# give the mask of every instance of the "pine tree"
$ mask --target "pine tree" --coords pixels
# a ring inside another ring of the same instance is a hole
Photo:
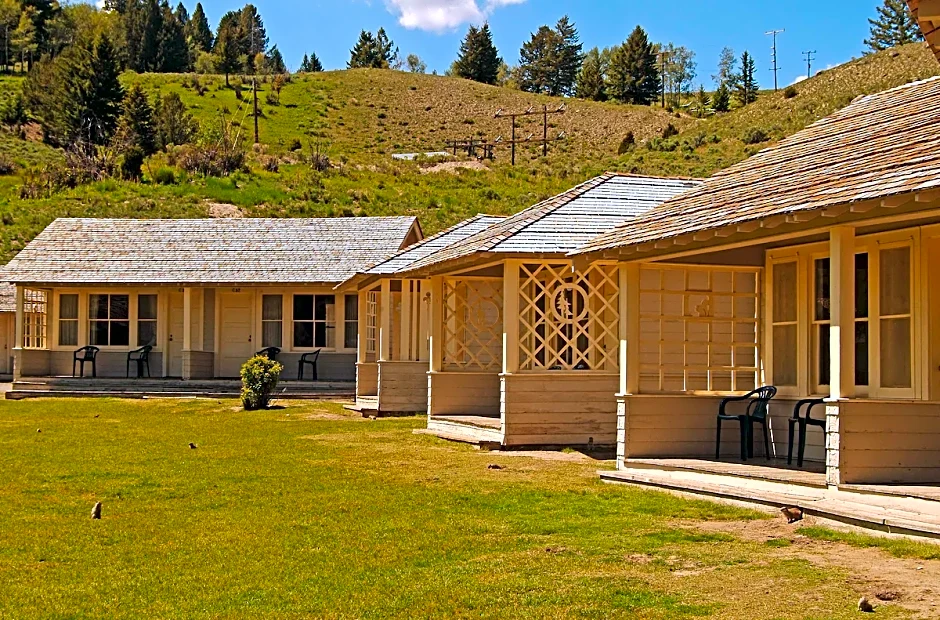
[[[309,57],[305,53],[300,68],[300,72],[308,73],[315,72],[319,72],[323,70],[323,67],[315,53],[312,53]]]
[[[201,3],[197,3],[194,11],[190,19],[186,25],[185,32],[188,44],[199,51],[208,52],[212,50],[213,44],[213,36],[207,19]]]
[[[461,44],[457,59],[454,63],[453,72],[456,76],[486,84],[496,84],[502,61],[494,44],[491,31],[488,24],[484,23],[482,27],[471,26]]]
[[[579,74],[584,60],[583,47],[574,23],[573,24],[565,14],[557,23],[555,29],[561,42],[556,63],[556,69],[555,88],[556,94],[571,95],[575,90]]]
[[[271,48],[266,60],[267,70],[272,73],[277,74],[282,74],[288,72],[282,55],[278,49],[277,44]]]
[[[745,106],[755,101],[757,97],[758,85],[756,79],[756,70],[755,61],[748,51],[744,51],[740,60],[741,67],[740,72],[736,75],[733,86],[735,91],[735,95],[741,105]]]
[[[350,51],[350,59],[346,66],[351,69],[358,68],[367,68],[374,67],[377,60],[375,39],[371,32],[362,30],[356,44]]]
[[[123,103],[123,110],[120,121],[120,132],[128,142],[127,146],[132,145],[140,149],[145,156],[152,155],[156,150],[156,139],[154,121],[154,114],[145,92],[139,84],[135,84],[126,93]]]
[[[107,37],[101,35],[94,44],[91,66],[91,89],[87,92],[92,130],[92,141],[96,144],[105,144],[114,133],[121,110],[124,92],[119,80],[121,68],[113,46]]]
[[[179,95],[174,92],[170,92],[162,97],[158,94],[153,107],[154,124],[156,145],[161,149],[165,149],[170,145],[177,145],[186,144],[194,140],[198,132],[198,125],[193,117],[187,110]]]
[[[264,54],[268,47],[268,37],[261,17],[256,7],[251,4],[246,4],[238,13],[236,34],[239,40],[240,53],[248,58],[248,71],[254,72],[261,68],[255,66],[255,58],[260,54]]]
[[[713,109],[717,112],[727,112],[730,108],[730,92],[727,85],[725,83],[721,83],[716,92],[713,101]]]
[[[907,3],[903,0],[884,0],[883,6],[877,7],[878,14],[876,19],[869,19],[870,29],[870,37],[863,42],[868,48],[867,53],[876,52],[896,46],[923,40],[919,26],[908,9]]]
[[[626,103],[648,105],[658,97],[659,74],[656,65],[656,59],[652,44],[649,42],[646,32],[638,25],[622,46],[618,47],[612,56],[608,73],[608,94],[616,100]]]
[[[603,64],[602,56],[598,48],[595,47],[586,54],[584,59],[578,76],[576,92],[577,97],[590,100],[599,101],[606,99],[606,88],[604,75],[607,69]]]
[[[389,68],[400,69],[401,65],[399,58],[399,50],[389,38],[384,29],[380,27],[375,36],[375,55],[378,61],[378,66],[375,68]]]
[[[170,8],[167,1],[163,0],[160,8],[161,14],[157,54],[153,70],[157,72],[174,73],[187,71],[190,65],[189,52],[184,32],[184,26]]]
[[[164,35],[163,30],[163,20],[164,14],[158,0],[127,0],[125,11],[122,21],[126,51],[128,68],[140,73],[160,70],[158,59],[161,39]]]
[[[696,110],[698,118],[702,118],[706,116],[712,103],[705,90],[704,85],[701,85],[696,95],[695,102]]]
[[[216,36],[214,51],[217,58],[217,69],[225,75],[226,86],[229,86],[229,75],[240,71],[243,67],[242,59],[243,57],[239,49],[237,37],[235,31],[235,24],[231,23],[220,23],[219,31]]]
[[[557,32],[543,25],[523,44],[520,50],[519,73],[519,84],[521,89],[528,92],[557,95],[557,80],[558,52],[561,47],[562,41]]]

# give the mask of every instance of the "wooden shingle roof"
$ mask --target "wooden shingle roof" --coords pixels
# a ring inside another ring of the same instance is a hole
[[[927,43],[940,61],[940,3],[936,0],[907,0],[908,5],[915,19],[919,25]]]
[[[761,221],[868,200],[881,199],[940,187],[940,76],[856,99],[852,104],[746,160],[714,175],[697,188],[666,202],[629,223],[602,234],[573,253],[578,254],[615,250],[652,242],[661,243],[682,236],[732,226],[759,226]]]
[[[651,177],[606,173],[490,226],[484,230],[414,263],[408,268],[408,272],[425,272],[433,268],[440,269],[446,263],[478,254],[539,255],[563,255],[579,247],[602,232],[631,221],[666,200],[698,186],[702,181],[693,179]]]
[[[89,219],[57,219],[22,250],[0,273],[3,279],[14,283],[54,285],[103,284],[216,284],[336,284],[400,251],[417,223],[415,217],[353,217],[310,219],[181,219],[177,220]]]
[[[15,285],[7,283],[0,283],[0,313],[10,313],[15,312],[16,290]]]

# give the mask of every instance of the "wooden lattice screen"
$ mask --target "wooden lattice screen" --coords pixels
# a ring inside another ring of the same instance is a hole
[[[23,320],[23,341],[22,346],[27,349],[47,349],[48,321],[48,292],[43,290],[24,289]]]
[[[377,357],[377,326],[379,306],[379,291],[370,291],[366,293],[366,328],[365,339],[366,357],[367,361],[372,362],[376,361]]]
[[[503,284],[502,279],[490,278],[446,278],[443,287],[443,365],[445,369],[463,371],[500,371],[502,366]]]
[[[519,302],[520,314],[520,371],[595,370],[613,372],[618,371],[619,317],[619,301],[618,271],[616,265],[593,265],[587,272],[573,272],[570,263],[522,264],[520,274]]]

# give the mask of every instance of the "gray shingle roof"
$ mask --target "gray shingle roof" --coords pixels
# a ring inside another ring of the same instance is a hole
[[[601,233],[628,222],[674,196],[697,187],[702,181],[691,179],[648,177],[607,173],[505,219],[476,234],[415,262],[408,268],[409,272],[425,271],[449,261],[467,257],[477,253],[564,254],[576,249]]]
[[[7,283],[0,283],[0,313],[15,312],[15,302],[16,290],[15,285]]]
[[[413,217],[361,217],[357,218],[286,219],[191,219],[169,220],[95,219],[57,219],[22,250],[0,273],[5,281],[51,285],[82,284],[336,284],[399,251],[417,220]]]

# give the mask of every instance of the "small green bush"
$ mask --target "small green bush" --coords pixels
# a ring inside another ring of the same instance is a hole
[[[154,183],[161,185],[173,185],[176,181],[174,170],[165,167],[161,167],[154,174]]]
[[[241,398],[244,409],[249,411],[268,408],[273,393],[277,386],[283,366],[279,363],[264,356],[255,356],[248,360],[242,367],[240,373],[242,383]]]
[[[769,138],[767,132],[760,128],[753,127],[745,130],[742,135],[742,140],[745,144],[752,145],[766,142]]]
[[[797,96],[798,92],[794,85],[790,85],[784,89],[783,94],[785,99],[791,99]]]
[[[13,173],[16,169],[16,166],[12,159],[5,155],[0,152],[0,176],[9,175]]]
[[[132,146],[125,151],[121,162],[120,171],[122,179],[133,181],[139,181],[141,177],[141,171],[145,157],[144,151],[139,146]]]

